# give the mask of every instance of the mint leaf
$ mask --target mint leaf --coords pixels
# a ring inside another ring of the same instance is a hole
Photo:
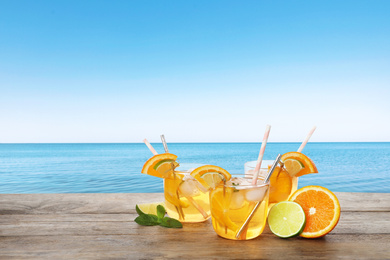
[[[157,216],[150,214],[146,214],[142,213],[144,214],[139,216],[134,220],[137,224],[145,226],[150,226],[159,225],[160,223],[160,222]]]
[[[140,216],[143,215],[147,215],[139,209],[138,205],[136,205],[136,211]]]
[[[161,221],[160,226],[166,227],[169,228],[182,228],[182,223],[179,221],[175,219],[167,217],[164,217]]]
[[[156,215],[151,214],[147,214],[147,215],[152,221],[153,222],[157,224],[160,224],[161,221],[159,219]]]
[[[134,220],[137,224],[145,226],[150,226],[157,225],[159,224],[155,224],[155,223],[151,218],[146,215],[141,215],[139,216]]]
[[[157,208],[157,215],[159,219],[163,219],[166,213],[166,212],[165,208],[161,205],[158,205]]]
[[[169,228],[182,228],[182,224],[177,220],[172,218],[166,217],[164,217],[166,213],[165,209],[162,205],[158,205],[157,208],[157,216],[152,214],[146,214],[139,209],[138,205],[136,205],[136,210],[139,215],[139,216],[134,220],[137,224],[145,226],[153,226],[158,225]]]

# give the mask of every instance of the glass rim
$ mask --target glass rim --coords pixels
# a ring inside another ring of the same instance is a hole
[[[262,160],[261,169],[265,169],[267,168],[268,170],[268,166],[273,164],[275,160]],[[256,167],[257,161],[247,161],[246,163],[245,161],[244,167],[252,168],[254,169]]]
[[[200,163],[179,163],[179,166],[174,169],[175,173],[180,174],[188,174],[192,172],[195,169],[202,166],[206,165],[208,164]]]
[[[227,184],[226,180],[219,185],[222,185],[226,187],[234,187],[232,188],[242,187],[242,189],[257,188],[263,187],[264,186],[268,186],[270,185],[270,181],[269,181],[265,183],[262,182],[255,185],[249,184],[239,185]],[[231,176],[234,177],[241,177],[243,178],[251,181],[252,180],[252,176],[245,174],[235,174]],[[258,178],[258,182],[260,180],[264,180],[263,176],[259,176]],[[228,180],[231,181],[231,180],[232,179]]]

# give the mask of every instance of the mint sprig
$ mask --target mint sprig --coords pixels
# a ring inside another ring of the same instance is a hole
[[[157,208],[157,216],[159,219],[163,219],[166,213],[166,212],[165,208],[161,205],[158,205]]]
[[[182,223],[179,221],[173,218],[167,217],[165,217],[166,212],[165,208],[161,205],[157,205],[157,215],[151,214],[146,214],[139,209],[138,205],[136,205],[136,212],[140,215],[134,220],[137,224],[145,226],[152,226],[159,225],[163,227],[172,228],[182,228]]]

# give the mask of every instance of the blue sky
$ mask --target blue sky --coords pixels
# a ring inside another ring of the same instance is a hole
[[[390,1],[7,1],[1,0],[0,8],[0,142],[141,142],[145,137],[152,141],[159,141],[159,135],[164,132],[168,142],[261,142],[266,123],[272,125],[269,142],[300,142],[314,124],[318,127],[311,141],[390,141]]]

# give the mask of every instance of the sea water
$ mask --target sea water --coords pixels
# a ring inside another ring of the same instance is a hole
[[[122,143],[118,144],[0,144],[0,193],[116,193],[163,192],[163,184],[162,179],[142,174],[141,170],[144,163],[152,154],[143,143]],[[320,185],[328,188],[333,191],[356,192],[390,192],[390,143],[308,143],[303,152],[311,158],[317,166],[319,173],[304,176],[299,178],[299,187],[310,185]],[[180,163],[190,163],[213,164],[224,168],[233,174],[244,173],[244,162],[257,160],[260,143],[169,143],[169,151],[177,155]],[[291,151],[296,151],[301,143],[268,143],[264,157],[265,161],[275,159],[278,153],[282,154]],[[163,153],[162,144],[152,144],[158,152]]]

